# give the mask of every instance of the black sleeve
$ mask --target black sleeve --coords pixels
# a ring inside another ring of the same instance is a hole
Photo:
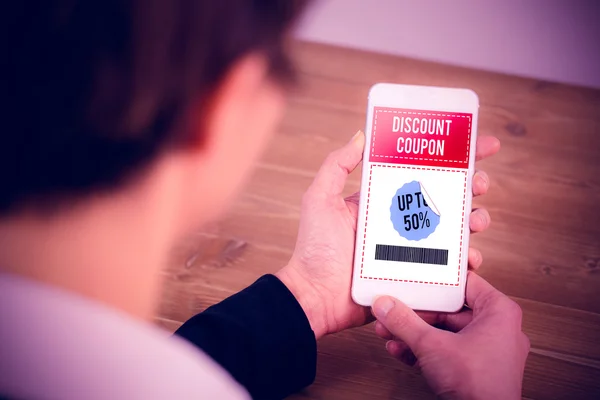
[[[200,313],[183,324],[175,333],[199,347],[221,365],[241,384],[246,388],[254,399],[281,399],[309,385],[314,381],[316,372],[316,340],[305,313],[293,295],[279,279],[272,275],[265,275],[249,287]]]

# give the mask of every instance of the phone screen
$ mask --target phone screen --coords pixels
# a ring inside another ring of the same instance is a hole
[[[372,125],[363,167],[366,196],[362,199],[366,203],[363,220],[359,222],[357,234],[357,266],[360,270],[359,278],[369,280],[384,280],[448,286],[459,286],[462,264],[466,265],[463,242],[468,232],[466,215],[470,201],[470,152],[472,136],[473,115],[469,113],[408,109],[404,108],[374,107],[372,111]]]

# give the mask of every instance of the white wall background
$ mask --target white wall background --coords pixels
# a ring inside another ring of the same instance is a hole
[[[600,0],[313,0],[314,4],[300,24],[297,34],[302,39],[404,56],[546,80],[600,88]]]

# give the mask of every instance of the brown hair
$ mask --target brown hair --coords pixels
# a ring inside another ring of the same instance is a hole
[[[151,161],[169,144],[182,138],[186,132],[178,128],[192,103],[207,97],[237,59],[252,52],[262,53],[267,57],[273,78],[284,79],[290,77],[290,67],[283,44],[285,34],[308,0],[49,0],[45,1],[15,1],[2,11],[10,35],[1,54],[7,63],[2,68],[7,87],[2,89],[2,139],[0,147],[0,214],[25,203],[36,202],[58,196],[85,194],[93,190],[114,186]]]

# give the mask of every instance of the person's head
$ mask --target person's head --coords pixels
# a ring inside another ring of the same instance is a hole
[[[0,147],[0,217],[32,209],[51,213],[73,202],[81,202],[98,193],[111,193],[133,185],[152,171],[168,175],[181,195],[177,205],[193,224],[219,211],[232,195],[275,127],[283,108],[283,87],[293,76],[285,50],[286,33],[308,0],[51,0],[38,2],[24,1],[11,2],[3,11],[9,37],[5,38],[2,98],[2,143]]]

